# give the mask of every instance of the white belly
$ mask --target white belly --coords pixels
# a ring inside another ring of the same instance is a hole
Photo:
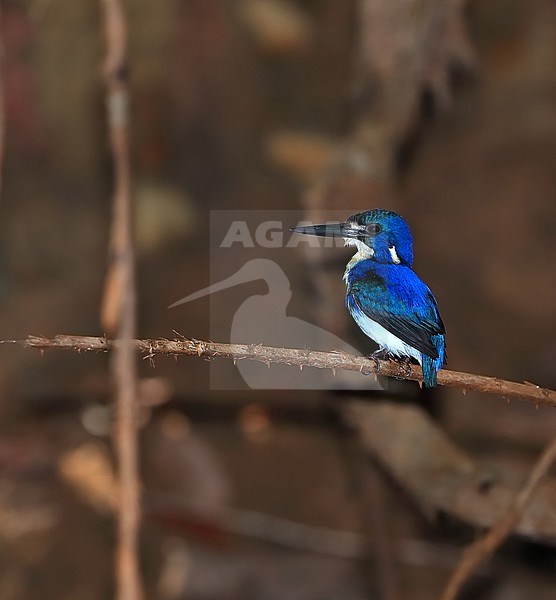
[[[417,360],[421,364],[422,360],[421,353],[417,350],[406,343],[396,336],[389,332],[379,324],[372,320],[359,310],[354,310],[351,314],[362,331],[379,345],[383,349],[393,355],[400,357],[409,356]]]

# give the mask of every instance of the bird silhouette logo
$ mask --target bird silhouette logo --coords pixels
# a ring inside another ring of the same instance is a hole
[[[288,316],[287,309],[292,296],[289,279],[283,270],[275,261],[263,257],[248,261],[229,277],[191,294],[172,304],[171,308],[253,281],[264,280],[269,292],[250,296],[239,305],[233,316],[230,333],[230,344],[261,344],[280,347],[289,347],[340,352],[359,355],[358,351],[343,340],[325,329],[296,317]],[[252,361],[238,361],[237,368],[246,384],[253,389],[297,389],[368,388],[382,389],[378,383],[363,374],[343,372],[335,377],[330,371],[309,367],[302,370],[286,365],[274,365],[270,368],[263,364]]]

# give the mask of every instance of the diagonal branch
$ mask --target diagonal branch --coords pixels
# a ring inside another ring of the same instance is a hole
[[[158,339],[133,340],[134,350],[151,357],[159,354],[176,356],[181,355],[214,358],[227,358],[235,360],[254,360],[268,364],[277,363],[337,370],[357,371],[362,373],[395,377],[422,382],[422,371],[416,365],[402,371],[398,363],[391,361],[377,361],[376,366],[373,360],[340,352],[325,352],[306,349],[281,348],[252,344],[229,344],[183,338],[178,340]],[[556,391],[544,388],[534,384],[513,382],[493,377],[442,369],[437,376],[440,385],[502,396],[508,400],[514,398],[528,401],[538,405],[556,406]],[[16,341],[24,346],[43,349],[54,348],[77,351],[108,351],[117,346],[118,342],[100,337],[60,335],[51,338],[30,335],[26,340]]]
[[[510,534],[523,515],[525,509],[533,497],[539,486],[544,480],[551,466],[556,459],[556,437],[554,437],[545,448],[530,473],[523,487],[518,493],[507,510],[497,522],[486,534],[475,541],[466,549],[460,562],[452,574],[440,600],[455,600],[474,570],[494,553]]]

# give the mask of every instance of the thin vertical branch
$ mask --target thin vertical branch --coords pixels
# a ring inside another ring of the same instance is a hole
[[[5,156],[5,129],[6,125],[5,106],[4,68],[3,19],[2,8],[0,5],[0,194],[1,194],[3,187],[4,160]]]
[[[128,92],[127,35],[126,21],[121,0],[101,0],[103,11],[107,50],[104,68],[108,122],[108,132],[114,172],[113,216],[110,243],[110,256],[102,312],[102,324],[108,332],[115,332],[120,341],[113,359],[113,370],[117,396],[117,416],[114,440],[119,473],[118,530],[118,544],[116,554],[117,600],[140,600],[143,596],[138,557],[139,501],[138,446],[135,411],[135,403],[137,383],[137,368],[132,342],[136,332],[136,306],[132,225],[131,172],[130,166]]]

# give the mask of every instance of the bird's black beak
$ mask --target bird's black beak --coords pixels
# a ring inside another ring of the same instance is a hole
[[[296,233],[305,234],[323,237],[349,238],[353,238],[355,239],[362,234],[361,227],[352,222],[347,222],[345,223],[328,224],[316,225],[302,226],[290,228],[291,232]]]

